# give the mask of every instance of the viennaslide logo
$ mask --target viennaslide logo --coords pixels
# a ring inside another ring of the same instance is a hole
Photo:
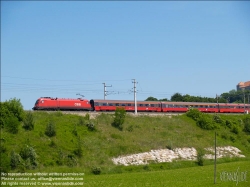
[[[237,183],[244,182],[248,182],[247,179],[247,171],[240,171],[240,170],[239,166],[236,171],[222,171],[220,174],[220,180],[226,182],[235,182],[237,186],[239,184]]]

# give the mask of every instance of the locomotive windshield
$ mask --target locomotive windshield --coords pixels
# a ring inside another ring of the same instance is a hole
[[[35,104],[36,106],[39,102],[39,101],[38,99]]]

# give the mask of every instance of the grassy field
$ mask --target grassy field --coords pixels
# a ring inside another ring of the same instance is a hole
[[[85,173],[84,180],[86,186],[208,186],[213,185],[213,160],[205,160],[204,166],[200,167],[195,161],[178,161],[171,163],[154,163],[144,166],[118,166],[114,165],[111,159],[118,156],[144,152],[154,149],[192,147],[197,149],[214,146],[214,134],[215,130],[204,130],[198,127],[194,121],[185,115],[171,116],[156,116],[152,117],[145,115],[139,116],[127,115],[122,131],[111,126],[113,119],[113,114],[102,114],[91,120],[95,127],[94,131],[89,130],[87,126],[82,123],[83,117],[69,114],[67,115],[57,112],[50,113],[44,112],[34,112],[35,127],[33,131],[24,130],[20,125],[18,134],[11,134],[3,129],[1,135],[4,140],[3,144],[6,149],[5,153],[10,158],[12,152],[19,153],[27,145],[33,147],[37,155],[38,166],[34,169],[29,169],[24,167],[11,170],[9,172],[59,172],[63,173],[72,172]],[[222,119],[231,121],[239,130],[236,134],[228,127],[222,126],[216,129],[217,135],[217,146],[234,146],[240,149],[247,158],[224,158],[218,160],[218,169],[217,176],[218,186],[234,186],[236,182],[228,181],[221,181],[218,174],[223,171],[235,171],[239,168],[240,171],[245,171],[250,169],[250,135],[243,131],[242,120],[243,115],[221,115]],[[54,122],[56,129],[56,136],[51,137],[45,136],[46,125],[50,122]],[[101,175],[93,175],[93,169],[98,167],[101,171]],[[247,185],[247,182],[239,182],[237,186]]]
[[[142,187],[146,186],[151,187],[167,187],[171,186],[174,187],[179,186],[188,187],[195,186],[193,187],[201,186],[199,187],[210,186],[218,186],[222,187],[237,186],[250,186],[250,173],[249,175],[250,167],[250,161],[244,162],[235,162],[220,164],[217,165],[217,171],[216,184],[214,184],[214,166],[212,165],[200,167],[183,168],[170,170],[133,173],[119,174],[114,174],[95,176],[85,176],[84,182],[86,187],[93,187],[100,186],[111,187],[115,186],[128,187]],[[231,173],[233,174],[238,173],[237,177],[232,179],[223,177],[223,172]]]

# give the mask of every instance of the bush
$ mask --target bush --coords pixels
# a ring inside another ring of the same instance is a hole
[[[52,137],[56,135],[56,131],[54,123],[50,122],[47,124],[47,126],[45,130],[45,134],[50,137]]]
[[[213,122],[213,120],[209,117],[211,116],[208,116],[204,114],[200,116],[197,121],[197,126],[198,126],[203,129],[210,130],[215,129],[216,127],[216,126]]]
[[[186,115],[196,121],[199,119],[202,114],[198,109],[194,109],[193,108],[189,109],[186,113]]]
[[[117,107],[115,111],[115,115],[114,120],[112,124],[112,126],[113,126],[119,129],[120,130],[124,129],[123,128],[123,126],[122,126],[125,121],[126,113],[125,109],[121,107],[122,108],[118,107]]]
[[[200,148],[201,149],[197,149],[197,163],[199,166],[203,166],[204,164],[204,154],[205,156],[204,150]]]
[[[34,128],[34,123],[33,114],[30,112],[28,112],[25,117],[23,123],[23,128],[27,130],[33,130]]]
[[[231,135],[230,138],[231,141],[234,142],[236,141],[236,138],[235,137]]]
[[[11,100],[4,102],[7,103],[8,110],[19,120],[17,121],[23,121],[25,114],[24,109],[23,111],[23,107],[20,101],[20,99],[12,98],[14,99],[9,99]]]
[[[22,158],[21,160],[21,156],[13,151],[11,151],[10,159],[10,163],[11,169],[15,169],[20,165]]]
[[[231,129],[232,127],[232,122],[230,120],[226,120],[225,123],[226,126]]]
[[[88,127],[88,130],[93,131],[95,130],[95,126],[92,122],[89,122],[89,124],[88,122],[86,126]]]
[[[131,125],[125,129],[128,131],[131,132],[133,131],[133,125]]]
[[[222,123],[223,121],[220,116],[216,114],[216,115],[213,116],[213,120],[217,123]]]
[[[0,108],[1,114],[0,123],[0,127],[3,128],[6,126],[6,120],[11,117],[15,117],[14,116],[9,110],[8,107],[7,102],[0,102]]]
[[[234,125],[233,126],[231,130],[231,132],[235,133],[233,134],[238,134],[240,132],[240,128],[238,126]]]
[[[25,167],[25,168],[30,169],[34,169],[36,168],[38,164],[36,158],[37,160],[37,155],[34,149],[33,148],[33,147],[26,145],[23,147],[22,148],[20,152],[20,155],[24,161]]]
[[[92,173],[96,175],[99,175],[101,172],[101,168],[99,167],[93,167],[92,169]]]
[[[16,117],[12,116],[13,117],[10,117],[6,119],[6,123],[5,126],[7,131],[13,134],[17,134],[18,132],[18,128],[20,123]]]
[[[244,131],[250,133],[250,114],[248,115],[246,117],[245,116],[243,120],[244,126]]]
[[[76,166],[77,165],[77,161],[74,156],[75,155],[70,154],[66,157],[66,161],[64,162],[66,162],[67,166],[72,167]]]
[[[49,144],[50,147],[57,147],[57,146],[54,140],[52,140]]]

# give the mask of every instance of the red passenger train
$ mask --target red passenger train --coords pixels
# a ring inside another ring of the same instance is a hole
[[[79,98],[77,99],[68,99],[45,97],[40,97],[36,102],[32,110],[67,110],[90,111],[115,111],[116,107],[123,107],[126,111],[131,112],[135,111],[134,101],[120,100],[87,100]],[[250,113],[250,104],[221,103],[213,103],[191,102],[185,102],[151,101],[137,101],[137,111],[140,112],[185,112],[192,108],[196,108],[202,112],[219,113],[245,113],[243,112]]]

